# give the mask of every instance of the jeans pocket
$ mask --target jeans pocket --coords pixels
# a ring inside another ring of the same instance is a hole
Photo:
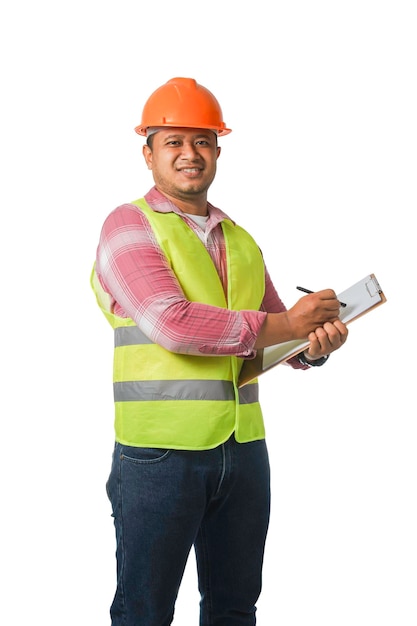
[[[154,448],[138,447],[122,445],[120,449],[120,460],[140,464],[145,464],[158,463],[168,458],[173,451],[170,449]]]

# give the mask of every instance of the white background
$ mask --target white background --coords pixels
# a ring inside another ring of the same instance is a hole
[[[257,623],[267,626],[417,626],[416,586],[417,582],[415,276],[416,144],[416,22],[413,2],[380,0],[257,2],[124,1],[92,0],[65,2],[17,0],[1,10],[1,168],[2,396],[1,515],[2,623],[10,626],[37,623],[47,626],[105,626],[114,589],[115,570],[113,526],[105,490],[113,442],[113,408],[111,382],[112,333],[96,305],[88,282],[102,221],[114,207],[144,194],[153,183],[141,157],[142,139],[133,132],[149,93],[174,76],[192,76],[216,94],[232,134],[221,140],[223,151],[210,199],[252,232],[260,245],[281,296],[289,307],[300,296],[295,285],[341,290],[374,271],[389,301],[351,326],[349,341],[323,368],[303,373],[281,366],[263,376],[261,390],[272,468],[273,508]],[[189,626],[198,624],[198,595],[192,554],[178,600],[174,625]]]

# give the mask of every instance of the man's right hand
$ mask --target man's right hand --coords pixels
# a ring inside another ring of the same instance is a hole
[[[331,289],[325,289],[302,297],[288,311],[280,313],[268,313],[263,325],[260,330],[255,345],[255,349],[263,348],[268,346],[293,340],[307,340],[310,333],[321,327],[327,322],[333,322],[339,319],[340,305],[335,292]]]

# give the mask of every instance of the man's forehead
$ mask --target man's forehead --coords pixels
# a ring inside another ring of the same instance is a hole
[[[208,129],[193,128],[177,127],[161,127],[159,128],[154,128],[148,129],[147,135],[148,137],[156,133],[160,134],[160,136],[164,138],[171,137],[177,137],[179,138],[190,137],[194,138],[199,137],[213,137],[213,134],[217,139],[217,135],[216,131]]]

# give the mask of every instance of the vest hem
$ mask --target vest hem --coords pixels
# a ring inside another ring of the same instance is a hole
[[[174,443],[165,444],[162,442],[148,443],[134,442],[116,437],[115,440],[119,444],[133,447],[150,448],[190,451],[199,451],[210,450],[220,446],[230,439],[230,437],[234,435],[236,442],[242,444],[265,439],[265,435],[260,435],[248,438],[240,439],[236,436],[236,432],[234,429],[225,437],[215,443],[198,446],[183,446],[179,444],[172,444]]]

